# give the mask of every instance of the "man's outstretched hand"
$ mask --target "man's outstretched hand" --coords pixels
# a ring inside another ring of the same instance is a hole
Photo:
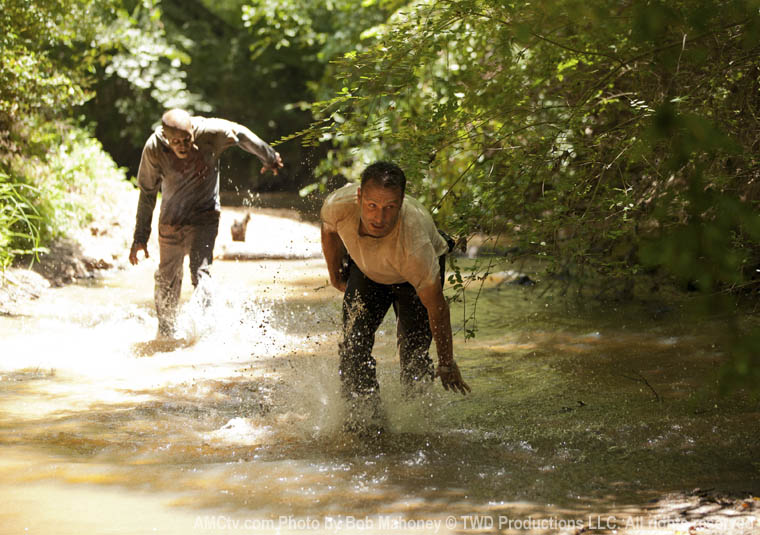
[[[436,371],[436,377],[440,377],[443,387],[447,390],[451,390],[465,395],[471,391],[471,388],[464,382],[456,362],[452,362],[445,364],[439,364],[439,365]]]
[[[137,253],[141,250],[144,252],[145,258],[149,258],[149,252],[148,254],[147,244],[139,243],[133,243],[130,251],[129,258],[130,264],[135,265],[138,263]]]
[[[276,159],[274,163],[270,165],[264,165],[261,169],[261,173],[263,174],[271,170],[274,175],[278,175],[278,170],[283,167],[283,163],[281,157],[279,153],[275,153],[276,155]]]

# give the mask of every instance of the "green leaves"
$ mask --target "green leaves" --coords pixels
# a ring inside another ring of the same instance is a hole
[[[748,164],[740,132],[751,125],[722,95],[739,87],[750,98],[749,59],[742,47],[732,46],[732,35],[746,33],[756,15],[744,2],[650,2],[628,6],[605,0],[586,2],[559,0],[540,3],[459,2],[409,3],[392,16],[382,31],[374,32],[375,45],[347,55],[336,63],[335,91],[349,87],[354,98],[313,108],[331,123],[332,138],[344,140],[331,164],[345,160],[347,175],[377,152],[402,164],[411,180],[411,189],[433,207],[445,226],[455,226],[465,233],[485,228],[519,230],[516,236],[526,251],[538,251],[533,244],[544,242],[557,262],[573,261],[604,270],[610,264],[605,254],[634,250],[639,241],[637,221],[654,217],[660,228],[672,228],[673,218],[683,218],[695,201],[690,178],[699,164],[703,187],[713,186],[728,198],[742,187],[742,178],[725,174],[721,167],[728,158]],[[626,255],[632,274],[639,270],[635,255]],[[718,278],[729,285],[735,282],[725,269]],[[737,244],[713,239],[708,242],[719,248]],[[686,254],[692,264],[698,261],[696,250]],[[559,234],[575,236],[573,240],[557,239]]]
[[[31,198],[39,193],[31,186],[13,181],[7,173],[0,172],[0,270],[5,270],[11,263],[16,256],[35,254],[44,250],[41,246],[41,235],[40,231],[41,217],[31,201]]]
[[[87,76],[91,73],[96,56],[92,51],[92,44],[96,36],[103,28],[109,15],[110,2],[96,2],[92,0],[43,0],[36,2],[20,0],[6,0],[0,13],[0,125],[11,117],[18,118],[30,113],[56,114],[70,106],[81,104],[89,97]]]
[[[92,211],[112,207],[118,200],[107,197],[121,184],[126,188],[132,188],[124,179],[123,171],[117,168],[98,142],[86,132],[62,122],[53,123],[30,119],[31,132],[15,132],[16,150],[5,157],[0,172],[0,269],[6,269],[15,258],[26,257],[32,262],[52,239],[89,223]]]

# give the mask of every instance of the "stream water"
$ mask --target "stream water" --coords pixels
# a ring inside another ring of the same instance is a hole
[[[759,401],[747,394],[716,395],[715,373],[723,359],[720,323],[694,323],[676,309],[663,316],[638,304],[585,310],[534,289],[487,281],[477,301],[477,337],[467,341],[457,334],[456,355],[473,393],[466,397],[446,393],[438,383],[417,399],[405,399],[399,387],[394,324],[390,313],[378,334],[376,348],[381,394],[389,420],[389,432],[372,442],[342,431],[344,414],[338,388],[337,355],[340,295],[327,286],[323,260],[216,261],[213,267],[213,305],[202,312],[185,285],[179,342],[157,341],[152,299],[154,259],[97,281],[50,290],[16,317],[0,317],[0,533],[82,534],[105,533],[691,533],[682,523],[695,508],[693,489],[713,489],[751,500],[720,511],[725,522],[697,533],[759,533],[756,495],[760,494]],[[455,329],[461,330],[463,318],[472,311],[474,292],[451,310]]]

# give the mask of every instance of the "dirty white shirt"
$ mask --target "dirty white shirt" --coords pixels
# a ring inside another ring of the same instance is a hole
[[[329,194],[321,208],[321,219],[325,229],[330,232],[337,232],[351,258],[366,276],[377,283],[390,285],[408,282],[419,292],[437,281],[440,275],[439,257],[448,251],[447,243],[438,232],[430,214],[422,204],[412,197],[405,195],[397,224],[389,234],[381,238],[359,235],[360,207],[357,198],[358,184],[349,184]]]

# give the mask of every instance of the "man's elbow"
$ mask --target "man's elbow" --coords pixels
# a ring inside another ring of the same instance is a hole
[[[442,288],[437,283],[418,292],[420,299],[427,310],[429,315],[433,315],[439,317],[448,313],[448,304],[443,294]]]
[[[433,307],[428,308],[428,313],[434,315],[436,319],[440,322],[447,321],[449,320],[449,308],[447,303],[444,299],[432,306]]]
[[[336,240],[340,240],[338,233],[326,227],[323,222],[321,226],[321,237],[323,242],[332,243],[336,243]]]

